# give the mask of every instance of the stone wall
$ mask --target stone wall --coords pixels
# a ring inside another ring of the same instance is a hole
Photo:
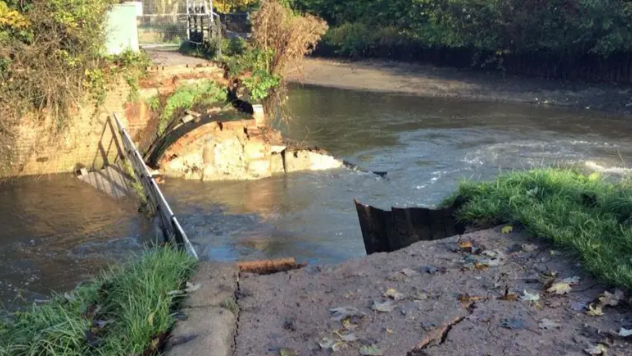
[[[130,88],[123,80],[109,92],[104,103],[98,107],[87,101],[75,108],[72,118],[67,126],[59,132],[54,134],[56,123],[49,119],[37,120],[27,117],[23,118],[16,134],[15,145],[0,148],[0,178],[6,177],[70,172],[83,167],[89,170],[99,169],[116,158],[118,152],[109,117],[116,112],[128,128],[131,136],[141,146],[147,146],[153,138],[157,122],[157,114],[151,112],[144,99],[159,95],[168,95],[181,83],[210,79],[225,85],[224,70],[212,64],[207,65],[158,67],[149,69],[148,77],[141,82],[140,99],[137,103],[129,103]]]
[[[322,150],[286,146],[279,132],[271,129],[257,127],[255,120],[242,120],[226,122],[209,122],[193,129],[180,137],[167,148],[157,162],[161,173],[167,176],[209,181],[256,179],[268,177],[274,174],[302,171],[311,171],[333,169],[343,167],[343,162],[332,157]]]

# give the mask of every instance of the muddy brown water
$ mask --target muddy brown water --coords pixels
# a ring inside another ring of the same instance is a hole
[[[162,188],[202,259],[231,260],[292,257],[311,263],[333,263],[365,255],[353,199],[382,207],[435,205],[456,188],[461,179],[481,179],[493,177],[501,171],[541,166],[564,165],[606,170],[615,180],[625,174],[632,158],[632,119],[583,110],[565,109],[441,99],[304,86],[293,86],[287,111],[294,118],[284,129],[288,137],[295,141],[320,147],[367,170],[389,172],[385,179],[366,173],[342,169],[331,171],[292,174],[255,181],[208,183],[169,179]],[[0,186],[0,301],[9,307],[48,297],[51,290],[62,291],[70,289],[111,262],[123,261],[133,253],[140,252],[154,234],[154,227],[136,214],[135,205],[129,201],[114,201],[67,174],[52,177],[18,179]]]

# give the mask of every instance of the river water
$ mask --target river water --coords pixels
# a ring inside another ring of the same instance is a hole
[[[616,178],[625,173],[632,156],[632,120],[591,111],[478,102],[296,86],[291,88],[287,113],[293,120],[283,128],[288,137],[297,142],[320,147],[367,170],[388,172],[386,178],[346,169],[322,172],[299,173],[254,181],[208,183],[169,179],[163,186],[164,192],[203,259],[225,260],[274,258],[291,256],[310,263],[332,263],[365,255],[353,199],[385,208],[436,204],[454,190],[461,179],[481,179],[493,177],[501,171],[553,165],[567,165],[608,171]],[[52,290],[63,291],[71,288],[110,262],[126,260],[132,252],[140,252],[154,233],[153,225],[136,215],[134,204],[129,201],[114,201],[72,177],[62,176],[22,179],[0,186],[0,300],[8,307],[27,301],[46,298]]]

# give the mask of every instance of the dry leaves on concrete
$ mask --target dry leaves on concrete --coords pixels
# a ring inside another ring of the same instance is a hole
[[[360,348],[359,353],[364,356],[379,356],[383,355],[383,352],[375,345],[365,345]]]
[[[602,344],[598,344],[596,345],[592,345],[583,351],[589,355],[597,356],[602,355],[606,355],[608,350],[606,346]]]
[[[624,328],[621,328],[619,332],[618,331],[618,335],[625,338],[628,337],[632,336],[632,329],[629,330]]]
[[[396,306],[394,302],[390,300],[389,300],[382,302],[374,301],[373,304],[372,309],[379,312],[386,312],[384,313],[390,312],[395,309]]]
[[[540,300],[540,295],[537,293],[531,293],[525,290],[524,290],[522,295],[520,297],[521,300],[526,301],[532,302],[536,302]]]
[[[604,306],[617,306],[622,299],[623,301],[624,295],[623,291],[616,289],[613,294],[607,291],[604,292],[603,295],[598,298],[600,304]]]
[[[352,307],[344,306],[346,307],[338,307],[330,309],[331,314],[331,319],[337,321],[341,321],[345,319],[350,318],[356,317],[360,318],[365,316],[365,314],[357,309]]]
[[[397,289],[392,288],[388,288],[383,294],[384,297],[392,299],[396,301],[404,299],[406,297],[401,293],[396,290]]]
[[[550,293],[552,293],[558,295],[563,295],[568,294],[571,290],[572,292],[572,286],[578,284],[580,279],[580,277],[572,277],[564,279],[560,282],[555,283],[550,287],[546,290]]]
[[[544,318],[539,322],[538,327],[541,329],[546,330],[559,329],[561,326],[562,325],[552,320]]]

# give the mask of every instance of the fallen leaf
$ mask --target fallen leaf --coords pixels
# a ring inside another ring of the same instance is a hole
[[[322,339],[318,341],[319,346],[323,349],[326,350],[331,349],[334,345],[334,340],[331,339],[327,337],[323,337]]]
[[[334,352],[336,352],[340,350],[345,347],[346,344],[344,342],[340,341],[338,342],[336,342],[332,345],[331,350]]]
[[[477,301],[485,300],[487,298],[480,296],[472,296],[468,294],[460,294],[457,299],[461,302],[464,303],[476,302]]]
[[[509,234],[513,232],[513,226],[509,225],[502,227],[501,232],[504,234]]]
[[[524,319],[515,318],[511,318],[509,319],[501,319],[501,326],[512,330],[521,330],[526,328],[529,327],[529,323],[523,320]]]
[[[572,277],[566,278],[561,282],[567,283],[571,285],[575,285],[579,283],[580,279],[580,277],[576,276]]]
[[[390,312],[395,309],[396,305],[391,300],[387,300],[387,301],[381,303],[377,301],[374,301],[372,308],[374,310],[380,312]]]
[[[331,308],[330,311],[332,314],[331,320],[341,321],[344,319],[351,317],[362,317],[366,315],[362,312],[361,312],[355,308],[351,307],[339,307],[335,308]]]
[[[607,347],[602,344],[598,344],[594,346],[592,345],[588,348],[583,351],[587,353],[587,354],[596,356],[601,355],[605,355],[608,351]]]
[[[387,334],[392,334],[395,332],[391,329],[386,328],[388,329],[385,330]]]
[[[559,282],[554,284],[549,288],[547,290],[548,292],[553,293],[559,295],[563,295],[569,293],[572,289],[570,283],[564,282]]]
[[[459,249],[468,252],[472,252],[474,249],[472,242],[468,241],[464,241],[459,243]]]
[[[406,297],[401,293],[396,290],[397,289],[392,288],[388,288],[386,292],[384,292],[383,296],[387,298],[390,298],[396,301],[404,299]]]
[[[292,349],[286,348],[281,348],[280,351],[280,355],[283,356],[297,356],[299,355],[298,351]]]
[[[412,269],[408,268],[404,268],[401,272],[405,275],[409,277],[415,276],[420,274],[418,272]]]
[[[186,287],[184,290],[185,292],[190,293],[194,292],[200,289],[202,285],[198,284],[193,284],[189,282],[186,282]]]
[[[150,326],[153,326],[154,317],[154,313],[153,312],[148,315],[147,321]]]
[[[618,333],[619,336],[623,337],[627,337],[632,336],[632,329],[629,330],[622,327]]]
[[[342,321],[342,323],[343,327],[347,330],[355,330],[358,326],[358,325],[352,322],[352,318],[347,318]]]
[[[624,298],[624,294],[622,290],[616,289],[614,293],[610,293],[606,290],[600,298],[599,296],[599,301],[601,305],[608,306],[617,306],[622,299]]]
[[[538,249],[538,246],[533,244],[523,244],[522,246],[521,244],[521,249],[525,252],[532,252]]]
[[[519,297],[517,294],[511,293],[506,293],[500,298],[499,298],[500,300],[509,301],[517,301]]]
[[[593,307],[593,303],[588,306],[588,310],[586,312],[587,315],[592,316],[603,316],[604,314],[601,305],[597,305]]]
[[[533,293],[535,294],[530,293],[525,290],[524,289],[523,294],[520,298],[521,300],[526,301],[539,301],[540,299],[540,297],[538,293]]]
[[[335,331],[337,332],[334,332],[342,341],[347,342],[352,342],[358,340],[357,336],[355,334],[351,333],[347,334],[341,333],[339,331]]]
[[[383,352],[374,345],[370,345],[370,346],[365,345],[361,347],[359,351],[361,355],[366,356],[379,356],[383,355]]]
[[[539,322],[538,327],[541,329],[548,330],[560,328],[561,326],[560,324],[552,320],[544,318]]]

